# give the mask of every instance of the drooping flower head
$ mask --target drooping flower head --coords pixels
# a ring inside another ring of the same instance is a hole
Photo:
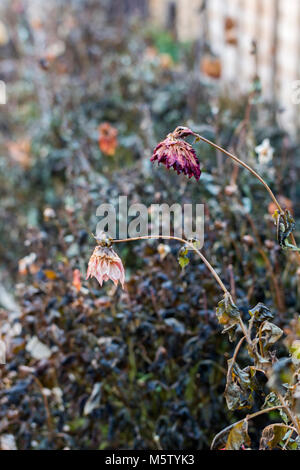
[[[196,155],[196,153],[192,146],[183,139],[190,135],[195,135],[193,131],[186,127],[179,126],[171,133],[167,135],[166,139],[159,143],[154,150],[151,160],[152,162],[156,161],[165,165],[168,169],[172,167],[178,174],[182,173],[187,175],[190,179],[193,175],[198,182],[201,175],[201,171],[199,161]]]
[[[101,236],[95,238],[99,244],[94,250],[92,255],[89,261],[86,279],[90,277],[95,277],[102,287],[103,281],[108,281],[109,279],[113,281],[116,286],[119,280],[124,290],[125,274],[124,268],[120,258],[111,247],[111,244],[106,237]]]

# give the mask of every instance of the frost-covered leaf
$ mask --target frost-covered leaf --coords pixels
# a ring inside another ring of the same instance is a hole
[[[255,369],[248,367],[242,369],[235,363],[233,363],[233,359],[228,360],[228,367],[227,382],[224,395],[225,396],[227,405],[230,410],[246,408],[251,408],[253,401],[252,394],[255,388],[254,380],[253,380],[255,373]]]
[[[248,433],[248,423],[246,419],[243,421],[238,423],[233,427],[229,433],[226,444],[225,449],[228,450],[240,450],[243,444],[247,445],[248,447],[251,445],[251,441],[249,436]]]
[[[274,318],[274,314],[271,312],[269,308],[262,303],[258,303],[253,309],[249,310],[249,314],[253,317],[254,317],[256,322],[261,323],[264,321],[268,320],[272,320]]]
[[[222,333],[228,332],[230,341],[233,341],[236,327],[239,322],[240,318],[240,314],[238,309],[233,302],[231,297],[229,294],[225,294],[223,300],[219,302],[216,311],[216,313],[219,323],[224,326]]]
[[[260,442],[260,450],[264,450],[271,449],[271,450],[277,447],[280,442],[284,437],[288,428],[284,424],[280,423],[276,423],[265,427],[262,433],[261,439]]]
[[[274,392],[270,392],[272,393],[268,394],[263,405],[262,409],[269,408],[276,406],[281,406],[281,403],[277,396]],[[279,412],[281,417],[285,424],[287,424],[289,421],[288,417],[284,411],[282,410],[284,409],[279,408]]]
[[[263,342],[263,346],[265,350],[267,350],[274,344],[279,340],[283,333],[283,332],[279,327],[274,324],[270,322],[266,321],[263,325],[261,331]]]

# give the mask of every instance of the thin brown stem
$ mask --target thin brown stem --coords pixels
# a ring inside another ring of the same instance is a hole
[[[192,248],[196,252],[203,262],[207,267],[225,294],[231,295],[228,290],[223,283],[219,276],[215,270],[201,252],[190,242],[179,237],[163,235],[150,235],[146,236],[136,237],[118,240],[113,240],[113,243],[119,243],[133,241],[152,239],[160,239],[175,240],[180,242]]]
[[[242,344],[246,337],[244,335],[240,340],[236,347],[234,354],[232,360],[233,358],[233,362],[235,362],[239,351]]]
[[[222,152],[233,160],[237,163],[245,168],[255,176],[264,186],[266,190],[267,190],[276,206],[280,212],[281,214],[283,211],[279,203],[274,194],[264,179],[254,170],[251,167],[234,155],[213,142],[198,134],[195,134],[196,137],[212,146],[218,150]]]
[[[233,154],[225,149],[199,134],[193,133],[194,136],[199,139],[215,148],[217,150],[222,152],[238,164],[245,168],[262,183],[265,188],[268,192],[270,196],[277,208],[280,213],[284,213],[277,199],[272,191],[264,179],[252,168]],[[297,249],[297,245],[293,234],[290,235],[293,244]],[[300,253],[297,251],[298,259],[300,263]]]
[[[300,436],[300,425],[296,416],[294,416],[289,406],[284,399],[280,393],[278,391],[277,395],[281,403],[285,410],[291,421],[294,425],[296,429],[299,436]]]
[[[251,337],[250,339],[249,334],[246,327],[243,322],[241,318],[240,317],[239,322],[240,326],[248,344],[251,348],[252,350],[252,346]]]

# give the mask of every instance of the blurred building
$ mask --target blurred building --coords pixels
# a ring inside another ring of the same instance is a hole
[[[172,28],[180,41],[198,40],[204,42],[210,46],[211,52],[219,58],[220,64],[220,80],[223,85],[234,84],[235,88],[243,92],[248,90],[254,76],[258,75],[261,81],[263,96],[268,99],[275,99],[278,105],[282,110],[281,119],[285,127],[292,131],[299,128],[300,124],[299,110],[300,102],[300,0],[149,0],[149,10],[153,20],[164,27]]]

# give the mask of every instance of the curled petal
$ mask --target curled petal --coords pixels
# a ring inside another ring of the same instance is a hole
[[[168,169],[173,168],[178,174],[182,173],[187,175],[190,179],[193,175],[198,182],[201,175],[201,171],[199,161],[193,148],[189,143],[185,142],[182,138],[192,133],[192,131],[189,133],[187,128],[179,128],[182,129],[187,129],[180,137],[175,137],[175,130],[173,134],[169,134],[166,139],[158,144],[154,150],[151,160],[152,162],[156,161],[165,165]]]
[[[102,287],[103,282],[108,281],[109,279],[113,281],[116,286],[120,280],[123,289],[124,287],[125,277],[125,273],[123,265],[121,260],[111,247],[104,246],[97,246],[94,251],[89,261],[88,266],[86,280],[90,277],[95,277]]]

